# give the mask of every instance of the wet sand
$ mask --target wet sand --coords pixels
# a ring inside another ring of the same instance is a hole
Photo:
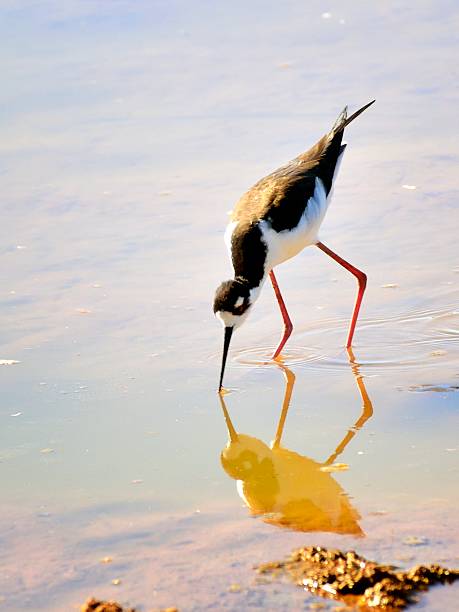
[[[258,584],[254,565],[286,556],[295,547],[310,545],[334,546],[338,541],[345,549],[354,548],[362,554],[405,569],[424,562],[455,566],[459,563],[455,520],[449,508],[438,501],[413,510],[407,518],[388,511],[384,516],[372,509],[360,508],[365,517],[361,524],[368,537],[360,540],[328,534],[310,534],[281,531],[261,522],[247,519],[246,510],[240,506],[233,509],[230,517],[226,508],[176,515],[171,514],[156,516],[140,508],[95,508],[91,517],[82,512],[51,517],[17,517],[11,520],[2,564],[7,570],[2,592],[8,587],[12,609],[28,610],[33,601],[33,610],[62,611],[64,601],[68,609],[75,609],[92,594],[102,599],[115,599],[124,605],[147,609],[175,605],[181,610],[289,609],[303,609],[303,601],[310,603],[323,600],[298,591],[288,584]],[[423,596],[419,609],[444,611],[459,594],[456,584],[433,589]],[[423,544],[409,544],[416,536]],[[329,609],[333,609],[332,602],[323,602]]]

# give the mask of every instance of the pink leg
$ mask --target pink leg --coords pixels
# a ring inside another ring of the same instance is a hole
[[[319,241],[316,246],[353,274],[357,278],[359,287],[356,301],[350,325],[346,346],[348,349],[352,344],[353,336],[362,300],[367,282],[367,277],[365,273],[359,270],[343,259]]]
[[[277,348],[272,357],[272,359],[276,359],[279,355],[284,346],[292,332],[293,326],[290,319],[275,276],[272,269],[269,274],[274,290],[276,297],[278,301],[284,323],[284,333],[282,338]]]

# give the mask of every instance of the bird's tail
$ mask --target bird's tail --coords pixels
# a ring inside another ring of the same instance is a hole
[[[331,131],[334,134],[340,131],[344,130],[344,128],[362,113],[370,106],[375,102],[375,99],[359,109],[355,112],[348,118],[347,113],[348,109],[347,106],[345,107],[338,117]]]

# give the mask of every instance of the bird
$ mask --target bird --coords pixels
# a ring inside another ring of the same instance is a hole
[[[246,320],[260,294],[264,282],[269,276],[283,318],[284,330],[279,343],[272,356],[273,361],[277,359],[291,334],[293,327],[274,272],[275,267],[293,257],[306,247],[314,245],[354,275],[358,282],[358,292],[348,332],[346,347],[351,347],[357,319],[367,283],[366,274],[342,258],[319,239],[318,232],[330,203],[337,174],[347,145],[343,140],[344,129],[376,101],[372,100],[349,116],[347,105],[341,112],[330,131],[324,135],[308,150],[260,180],[241,197],[231,213],[230,220],[225,232],[225,242],[230,254],[235,278],[221,282],[216,291],[213,304],[213,311],[224,327],[224,340],[218,392],[222,392],[226,361],[233,332]]]

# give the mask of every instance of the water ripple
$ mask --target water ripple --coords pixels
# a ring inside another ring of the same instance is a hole
[[[384,318],[363,319],[359,323],[356,338],[356,349],[359,353],[359,365],[376,370],[403,369],[449,363],[459,361],[459,311],[453,307],[445,307],[441,309],[425,309],[415,310]],[[282,354],[284,364],[331,371],[349,366],[347,352],[338,344],[345,339],[348,320],[336,318],[330,318],[321,321],[306,329],[297,331]],[[261,366],[271,361],[275,345],[252,347],[240,350],[233,355],[233,361],[241,366]]]

